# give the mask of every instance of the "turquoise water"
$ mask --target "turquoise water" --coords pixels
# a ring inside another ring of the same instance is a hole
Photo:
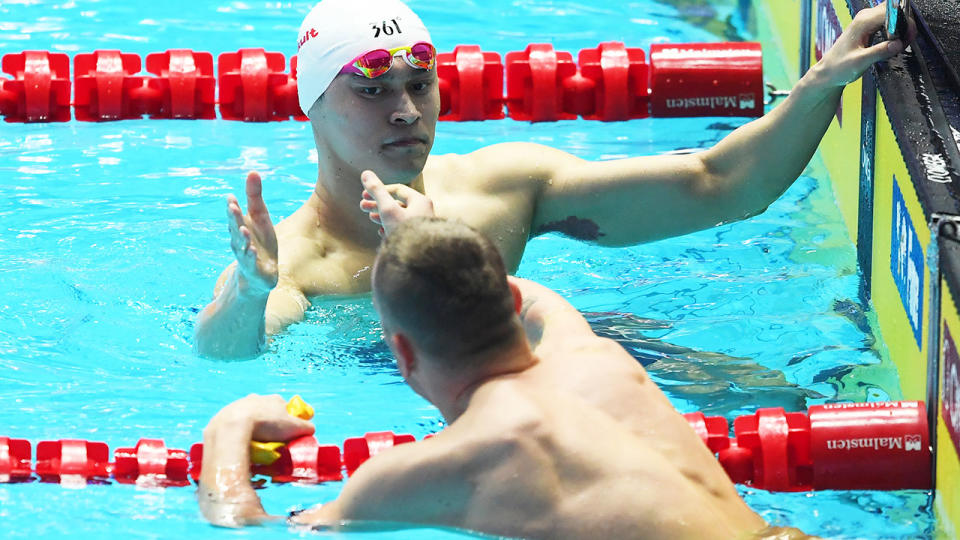
[[[419,437],[443,427],[438,412],[405,387],[380,339],[378,323],[367,298],[322,300],[259,360],[222,364],[194,356],[191,343],[195,315],[209,301],[215,278],[230,259],[222,201],[228,192],[240,193],[246,170],[264,173],[266,200],[276,221],[294,211],[310,192],[316,168],[308,125],[297,123],[249,124],[221,121],[141,121],[0,126],[0,434],[32,440],[82,438],[107,442],[113,448],[133,445],[139,437],[163,438],[170,447],[186,448],[200,439],[203,425],[222,405],[247,393],[299,393],[316,408],[317,439],[329,444],[376,429],[412,433]],[[898,398],[896,379],[870,329],[871,313],[858,301],[855,255],[821,172],[813,166],[774,206],[757,218],[672,240],[624,249],[601,249],[551,235],[531,240],[518,274],[554,287],[587,314],[597,332],[616,338],[649,369],[679,409],[734,417],[767,405],[799,410],[824,401]],[[307,2],[169,2],[137,4],[82,0],[59,2],[0,2],[0,54],[36,48],[73,53],[108,47],[144,54],[182,46],[216,53],[257,46],[290,54]],[[542,40],[573,52],[613,39],[646,49],[655,41],[717,41],[716,30],[693,24],[706,16],[725,22],[733,8],[647,0],[587,6],[571,2],[500,1],[451,3],[434,0],[411,3],[432,29],[437,48],[447,52],[466,40],[502,54]],[[207,527],[196,510],[192,489],[144,490],[125,485],[91,486],[78,490],[34,483],[0,486],[0,531],[12,537],[54,536],[192,538],[285,535],[286,528],[227,531]],[[650,119],[608,124],[579,121],[532,125],[507,121],[439,125],[435,152],[462,152],[502,141],[538,141],[595,160],[706,148],[744,121],[735,119]],[[743,489],[747,501],[768,520],[834,538],[913,538],[926,536],[931,525],[925,492],[779,494]],[[340,483],[315,486],[271,486],[261,492],[268,511],[279,513],[336,497]],[[415,530],[383,535],[392,537],[457,536],[456,532]]]

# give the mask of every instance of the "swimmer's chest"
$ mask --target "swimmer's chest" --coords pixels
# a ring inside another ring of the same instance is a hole
[[[327,295],[346,295],[366,293],[370,291],[370,277],[375,253],[347,249],[330,242],[305,236],[290,235],[278,238],[280,253],[279,261],[281,276],[295,284],[307,297]]]

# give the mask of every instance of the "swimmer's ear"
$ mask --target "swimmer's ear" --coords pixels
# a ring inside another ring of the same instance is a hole
[[[398,332],[390,336],[391,347],[397,360],[398,368],[404,378],[408,378],[410,373],[416,368],[416,356],[411,341],[403,334]]]
[[[515,313],[519,315],[521,314],[523,301],[522,295],[520,289],[512,280],[508,280],[508,284],[512,293],[514,301],[514,305]]]

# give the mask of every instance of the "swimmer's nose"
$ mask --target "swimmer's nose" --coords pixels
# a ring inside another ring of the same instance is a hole
[[[396,108],[391,114],[390,123],[396,125],[411,125],[421,118],[421,114],[411,96],[406,92],[401,92]]]

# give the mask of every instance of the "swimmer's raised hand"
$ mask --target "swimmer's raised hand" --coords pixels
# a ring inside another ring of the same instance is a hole
[[[364,188],[363,197],[360,203],[361,209],[368,213],[370,220],[380,226],[380,235],[383,236],[390,233],[400,223],[412,217],[429,217],[435,215],[432,200],[425,195],[406,185],[400,184],[385,185],[372,171],[366,170],[361,175],[361,182]]]
[[[884,41],[870,46],[871,38],[884,27],[886,19],[885,3],[868,9],[864,9],[857,13],[853,20],[821,60],[811,71],[818,72],[826,83],[832,86],[843,86],[856,80],[874,63],[893,57],[902,52],[905,48],[917,35],[916,25],[912,18],[908,20],[908,33],[902,40]]]
[[[249,172],[246,182],[246,190],[248,213],[244,215],[236,197],[230,193],[227,198],[227,218],[231,239],[231,247],[237,261],[237,277],[241,290],[259,293],[268,293],[276,286],[278,279],[278,251],[276,234],[267,208],[262,197],[262,183],[258,172]]]

